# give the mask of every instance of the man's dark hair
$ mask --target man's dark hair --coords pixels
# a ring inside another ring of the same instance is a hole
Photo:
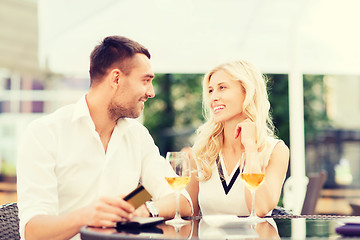
[[[94,84],[105,75],[107,71],[110,67],[114,67],[118,68],[126,75],[130,74],[131,70],[131,66],[126,62],[137,53],[145,54],[150,60],[150,53],[145,47],[138,43],[132,40],[125,37],[119,36],[109,36],[104,39],[100,44],[95,47],[90,56],[90,69],[89,71],[91,80],[90,85]]]

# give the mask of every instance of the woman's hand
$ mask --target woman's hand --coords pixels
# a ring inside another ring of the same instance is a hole
[[[235,139],[239,137],[240,135],[240,140],[246,151],[255,151],[257,150],[256,143],[256,126],[254,122],[253,122],[249,119],[245,119],[245,120],[237,124],[235,128],[235,136],[234,134]]]

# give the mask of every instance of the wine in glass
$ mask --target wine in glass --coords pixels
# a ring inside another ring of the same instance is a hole
[[[172,225],[175,227],[180,227],[183,225],[190,223],[190,221],[183,220],[180,215],[179,210],[179,205],[180,191],[184,189],[188,184],[190,182],[191,172],[190,160],[186,152],[168,152],[166,156],[166,160],[170,163],[174,171],[171,175],[166,175],[165,179],[171,187],[175,190],[176,194],[176,211],[175,216],[173,219],[166,221],[166,224]]]
[[[241,178],[244,182],[246,187],[250,190],[251,194],[251,212],[247,219],[252,222],[260,222],[265,221],[256,215],[255,208],[255,192],[263,182],[265,177],[265,166],[264,162],[259,157],[259,152],[251,152],[249,153],[244,153],[240,166],[240,174]]]

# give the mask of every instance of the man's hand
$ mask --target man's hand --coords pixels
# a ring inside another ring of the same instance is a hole
[[[94,204],[84,208],[84,218],[88,219],[86,225],[98,227],[114,227],[116,224],[116,222],[127,220],[130,220],[134,214],[135,210],[133,206],[124,200],[120,197],[102,197]]]
[[[150,215],[149,211],[145,205],[144,203],[143,205],[142,205],[135,210],[134,215],[134,216],[141,217],[150,217]]]

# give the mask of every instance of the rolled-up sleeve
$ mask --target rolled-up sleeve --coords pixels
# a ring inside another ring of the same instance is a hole
[[[55,159],[53,155],[54,144],[55,139],[51,136],[50,131],[43,128],[39,122],[33,122],[24,133],[18,149],[17,160],[17,185],[18,203],[20,223],[20,234],[22,239],[24,239],[25,226],[32,217],[43,214],[52,215],[58,215],[58,209],[57,182],[55,172]]]

